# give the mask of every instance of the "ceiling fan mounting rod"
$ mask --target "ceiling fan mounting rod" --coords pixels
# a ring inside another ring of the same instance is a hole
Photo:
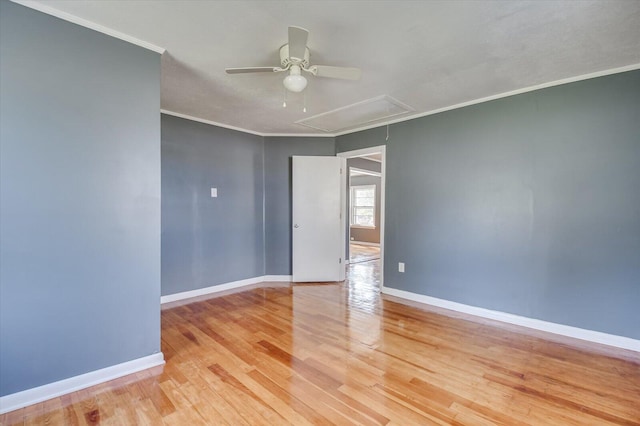
[[[292,65],[297,65],[304,69],[309,68],[309,61],[310,53],[308,48],[305,48],[304,58],[290,57],[289,52],[289,46],[290,45],[286,44],[281,47],[279,52],[282,68],[287,69]]]

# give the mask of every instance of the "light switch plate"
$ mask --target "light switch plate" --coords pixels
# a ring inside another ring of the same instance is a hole
[[[403,262],[399,262],[398,265],[398,271],[402,273],[406,272],[405,271],[405,264]]]
[[[211,197],[214,198],[218,196],[217,192],[217,188],[211,188]]]

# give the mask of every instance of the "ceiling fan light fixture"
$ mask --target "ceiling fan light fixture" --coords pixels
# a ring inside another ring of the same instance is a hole
[[[304,91],[307,86],[307,80],[300,72],[304,71],[315,77],[343,79],[350,80],[357,80],[361,77],[361,72],[358,68],[329,66],[323,65],[309,65],[310,52],[307,46],[309,31],[303,28],[291,25],[288,29],[288,43],[281,46],[279,51],[280,61],[280,66],[271,66],[228,68],[224,69],[227,74],[262,73],[273,73],[290,71],[288,75],[284,78],[283,83],[284,88],[290,92],[299,93]]]
[[[290,73],[283,81],[284,87],[289,91],[298,93],[303,91],[307,85],[307,79],[301,75],[299,66],[293,65],[291,68]]]

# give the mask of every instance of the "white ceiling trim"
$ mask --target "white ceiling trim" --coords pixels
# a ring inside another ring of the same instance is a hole
[[[228,129],[242,132],[264,137],[265,134],[242,128],[213,121],[200,118],[176,112],[164,109],[161,109],[160,112],[164,114],[201,123],[211,125]]]
[[[239,127],[199,118],[175,112],[162,109],[161,112],[166,114],[207,124],[239,131],[265,137],[336,137],[357,132],[407,121],[452,110],[503,98],[547,88],[594,78],[640,69],[640,63],[622,67],[605,70],[554,81],[499,94],[473,100],[421,113],[359,127],[340,132],[319,134],[289,133],[263,133]]]
[[[328,133],[336,132],[342,129],[346,129],[363,126],[371,123],[391,120],[391,117],[395,117],[409,113],[415,110],[406,104],[388,95],[381,95],[361,101],[298,120],[294,124],[298,124]],[[360,123],[355,123],[351,125],[340,125],[341,127],[329,129],[324,128],[313,121],[332,115],[340,114],[340,113],[357,111],[358,108],[365,108],[379,101],[387,102],[387,111],[385,115],[372,119],[365,118],[365,121],[360,120]],[[393,113],[389,112],[389,105],[399,108],[401,110]]]
[[[333,133],[316,134],[292,133],[265,133],[195,117],[167,110],[161,110],[163,113],[190,120],[225,128],[265,137],[335,137],[406,121],[460,108],[546,88],[613,74],[636,70],[640,69],[640,63],[625,66],[567,78],[502,93],[457,104],[437,109],[362,126]],[[85,19],[54,8],[34,0],[10,0],[16,3],[55,17],[83,26],[161,54],[165,52],[165,48],[147,42]]]
[[[243,128],[216,122],[166,110],[161,110],[162,113],[203,123],[261,136],[266,137],[335,137],[358,132],[374,128],[381,127],[415,119],[473,105],[542,89],[599,77],[640,69],[640,63],[622,67],[605,70],[532,86],[512,91],[473,100],[421,113],[359,127],[340,132],[319,134],[289,133],[263,133]]]
[[[62,11],[51,7],[39,2],[31,0],[10,0],[13,2],[21,5],[41,12],[64,20],[102,33],[119,39],[158,53],[162,54],[167,50],[164,48],[147,42],[93,22]]]
[[[332,134],[319,134],[315,133],[311,134],[299,133],[265,133],[264,136],[267,137],[308,137],[327,138],[336,137]]]
[[[159,110],[164,114],[176,117],[219,127],[264,137],[321,137],[325,138],[330,137],[334,137],[333,135],[325,134],[290,133],[263,133],[214,121],[200,118],[164,109]]]
[[[615,74],[640,69],[640,63],[606,70],[563,79],[511,91],[465,102],[457,104],[396,119],[351,129],[333,134],[335,137],[370,129],[398,123],[464,107],[512,96],[542,89],[585,80]]]

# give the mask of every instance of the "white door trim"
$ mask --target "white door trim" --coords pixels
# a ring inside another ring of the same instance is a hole
[[[372,176],[380,177],[381,175],[381,173],[363,169],[355,167],[349,167],[349,177],[351,173],[351,171],[355,171],[360,173]],[[375,161],[373,160],[368,160],[371,161]]]
[[[361,149],[337,153],[336,156],[346,158],[360,157],[376,153],[381,153],[381,185],[380,208],[380,289],[383,289],[384,277],[384,255],[385,215],[385,205],[386,159],[386,145],[381,145],[372,147]],[[345,234],[345,244],[347,243]]]

